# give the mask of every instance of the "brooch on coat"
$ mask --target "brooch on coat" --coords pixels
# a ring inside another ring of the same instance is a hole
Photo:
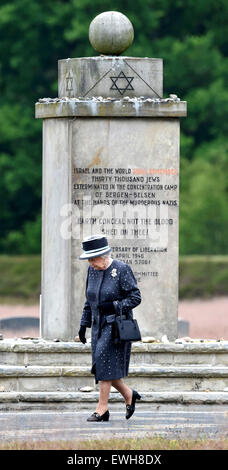
[[[111,272],[111,274],[113,278],[117,276],[117,269],[115,268],[113,268]]]

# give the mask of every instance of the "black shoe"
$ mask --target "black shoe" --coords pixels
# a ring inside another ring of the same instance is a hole
[[[126,419],[129,419],[133,414],[135,410],[135,403],[136,399],[141,399],[141,395],[139,395],[137,391],[133,390],[132,401],[130,405],[126,405]]]
[[[99,413],[95,412],[88,418],[87,417],[87,421],[108,421],[109,419],[109,410],[105,410],[107,411],[104,414],[100,415]]]

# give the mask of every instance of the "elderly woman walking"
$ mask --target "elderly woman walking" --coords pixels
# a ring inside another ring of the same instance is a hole
[[[123,315],[128,313],[128,317],[133,318],[133,314],[132,309],[141,303],[141,295],[134,275],[130,266],[122,261],[116,259],[112,259],[110,255],[111,249],[108,244],[107,238],[102,235],[95,235],[85,239],[82,244],[83,248],[83,252],[78,259],[88,259],[89,264],[86,282],[86,299],[80,323],[79,337],[81,342],[85,343],[86,339],[85,335],[87,327],[91,327],[92,364],[91,373],[95,375],[95,383],[100,382],[100,392],[99,401],[95,411],[91,416],[87,418],[87,421],[109,421],[108,401],[111,385],[121,393],[125,400],[126,408],[126,419],[129,419],[135,411],[135,400],[142,398],[136,391],[131,389],[123,382],[122,378],[128,375],[131,350],[131,341],[118,342],[115,337],[115,317],[119,314],[121,306]]]

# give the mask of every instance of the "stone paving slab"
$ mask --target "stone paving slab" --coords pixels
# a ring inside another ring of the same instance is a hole
[[[9,442],[13,440],[26,441],[62,440],[99,439],[118,437],[135,437],[162,436],[172,439],[195,438],[204,437],[211,438],[228,437],[228,407],[220,405],[210,406],[193,406],[188,408],[175,406],[171,406],[158,406],[145,410],[136,410],[133,416],[127,421],[125,418],[125,410],[123,406],[121,410],[115,410],[109,405],[110,414],[110,418],[108,422],[87,422],[86,419],[95,409],[94,405],[90,410],[72,411],[40,411],[36,410],[30,411],[16,411],[0,412],[0,442]]]

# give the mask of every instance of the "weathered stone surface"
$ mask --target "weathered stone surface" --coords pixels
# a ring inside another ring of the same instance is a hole
[[[79,375],[74,377],[70,376],[21,376],[14,378],[10,377],[0,378],[0,386],[5,388],[3,391],[39,392],[51,392],[55,391],[70,392],[78,390],[83,386],[90,386],[94,388],[94,377],[90,374],[83,376]]]
[[[46,339],[73,339],[75,335],[74,326],[74,318],[75,312],[72,312],[70,303],[71,293],[71,245],[68,240],[63,237],[60,230],[62,222],[61,211],[65,204],[69,203],[71,196],[71,186],[70,182],[71,168],[71,122],[63,118],[59,118],[57,124],[55,119],[44,120],[43,125],[43,174],[42,197],[42,249],[41,304],[41,316],[40,320],[41,330],[41,336]]]
[[[58,343],[41,341],[35,345],[32,341],[10,340],[4,340],[0,349],[0,365],[29,366],[64,366],[81,365],[91,367],[91,345],[71,342],[62,342]],[[182,345],[178,345],[171,343],[168,345],[158,344],[132,343],[131,368],[139,364],[143,364],[157,366],[187,366],[191,365],[220,366],[228,366],[228,342],[223,343],[197,344]]]
[[[137,118],[131,120],[131,133],[128,132],[130,121],[126,118],[118,119],[95,118],[61,119],[44,119],[44,150],[43,171],[45,180],[42,212],[43,228],[41,334],[46,339],[58,338],[62,340],[73,339],[77,333],[85,298],[83,284],[86,278],[87,264],[77,260],[81,250],[81,238],[102,230],[108,238],[113,251],[113,257],[117,256],[125,261],[125,255],[116,252],[123,245],[129,253],[127,261],[131,264],[139,285],[144,301],[135,312],[143,336],[150,335],[160,337],[165,334],[169,334],[169,341],[177,338],[178,262],[179,141],[179,119]],[[148,197],[154,200],[147,200],[147,191],[140,192],[134,184],[126,191],[120,192],[116,178],[119,171],[126,171],[132,175],[139,171],[148,174],[158,168],[161,173],[159,177],[147,177],[161,183],[156,186],[154,192],[149,190]],[[112,172],[111,181],[103,192],[98,193],[92,180],[93,171]],[[126,227],[128,233],[127,237],[121,235],[122,223],[110,224],[111,217],[121,221],[127,208]],[[96,225],[81,223],[81,204],[83,204],[83,218],[90,220],[91,217],[96,219]],[[78,169],[89,169],[90,173],[77,173]],[[139,221],[136,229],[132,222],[135,217]],[[145,253],[133,253],[136,246]],[[157,220],[168,222],[154,226]],[[92,200],[92,204],[84,206],[87,199]],[[144,221],[150,221],[151,226],[145,226]],[[103,203],[107,197],[110,205]],[[153,308],[151,313],[151,298],[153,298]],[[97,217],[103,210],[103,218]],[[114,227],[118,233],[113,235]],[[54,307],[55,315],[50,313]],[[57,252],[62,254],[56,259]],[[127,169],[123,163],[127,161]],[[136,244],[138,238],[141,244]],[[156,169],[154,160],[156,155]]]
[[[89,36],[90,42],[94,49],[99,52],[106,54],[113,54],[117,55],[122,53],[132,44],[134,36],[134,32],[133,27],[130,21],[126,16],[119,12],[113,11],[107,11],[96,16],[91,23],[89,29]]]
[[[59,98],[66,97],[82,97],[86,98],[95,97],[100,97],[121,98],[122,96],[137,97],[143,96],[147,98],[162,98],[163,94],[163,61],[159,58],[142,58],[122,56],[113,56],[87,57],[58,60],[58,94]]]
[[[63,341],[56,343],[57,342],[40,339],[38,343],[35,343],[31,340],[22,340],[18,338],[6,339],[0,342],[0,352],[11,352],[15,353],[32,352],[51,352],[55,353],[66,352],[81,352],[83,353],[91,351],[91,345],[87,343],[83,344],[69,341]],[[175,344],[175,342],[170,342],[169,344],[155,343],[148,343],[138,342],[132,343],[132,352],[136,352],[173,353],[217,353],[224,353],[228,354],[228,341],[216,341],[212,343],[197,343]]]
[[[48,376],[46,377],[65,376],[85,376],[90,375],[90,367],[78,366],[73,367],[43,366],[27,366],[23,367],[15,366],[0,366],[0,377],[5,377],[9,376],[14,377],[21,377],[26,376],[37,377],[41,376],[43,377]]]
[[[146,364],[142,364],[139,366],[130,366],[129,371],[129,376],[150,377],[161,377],[159,376],[172,377],[228,377],[228,367],[214,366],[207,365],[202,366],[196,365],[190,365],[185,367],[177,366],[167,366],[169,367],[154,366]],[[76,366],[68,367],[64,366],[60,367],[56,366],[26,366],[22,367],[18,366],[10,366],[0,366],[0,377],[20,377],[27,376],[36,377],[43,376],[41,377],[70,376],[68,377],[80,376],[84,377],[90,374],[90,367],[86,366]]]
[[[146,395],[151,402],[178,403],[226,403],[228,395],[224,396],[224,391],[228,389],[228,341],[211,343],[165,344],[139,342],[132,344],[132,357],[128,376],[125,380],[127,385]],[[95,390],[94,377],[90,374],[91,358],[91,352],[90,345],[72,342],[34,341],[12,340],[3,340],[0,344],[0,353],[2,358],[6,360],[8,354],[11,359],[11,366],[7,362],[0,368],[0,401],[3,407],[15,401],[22,404],[27,402],[34,403],[56,403],[70,400],[85,404],[96,400],[92,397],[97,396],[97,391],[84,393],[88,398],[75,394],[82,387],[89,386]],[[18,362],[22,363],[23,356],[26,367],[19,366]],[[119,393],[111,394],[111,402],[114,395],[119,397]],[[43,357],[43,362],[39,363],[40,357]],[[20,392],[15,396],[13,392]]]
[[[176,344],[172,342],[167,344],[137,342],[132,344],[132,351],[129,374],[125,380],[129,387],[135,388],[141,392],[153,392],[157,394],[162,390],[167,398],[167,392],[177,392],[173,401],[179,402],[179,392],[191,392],[195,394],[199,391],[205,392],[210,397],[215,391],[219,393],[228,389],[228,341],[221,342]],[[36,342],[32,340],[7,339],[0,342],[0,401],[6,392],[47,392],[47,402],[50,392],[60,392],[71,393],[85,386],[95,389],[94,378],[90,373],[91,361],[91,345],[72,342],[59,342],[39,340]]]
[[[129,117],[147,118],[154,117],[164,118],[171,117],[185,117],[187,112],[187,106],[185,101],[178,101],[167,98],[167,99],[156,100],[148,99],[139,99],[129,98],[129,100],[109,100],[103,99],[99,100],[95,99],[84,99],[77,100],[72,98],[67,100],[59,100],[55,102],[49,101],[41,102],[37,102],[35,106],[35,117],[44,119],[48,118],[79,117],[116,117],[120,118]]]
[[[140,401],[140,403],[173,403],[188,404],[192,403],[199,404],[228,404],[228,393],[224,392],[163,392],[159,391],[157,392],[144,392]],[[83,392],[9,392],[4,393],[0,393],[0,403],[21,402],[64,402],[78,402],[83,403],[97,402],[99,398],[99,392],[81,393]],[[118,393],[110,393],[110,402],[124,402],[123,397]]]
[[[129,119],[79,118],[73,121],[72,136],[72,220],[72,286],[76,286],[79,278],[85,282],[88,262],[78,261],[81,250],[82,230],[83,238],[95,233],[102,233],[106,235],[112,248],[112,256],[120,259],[130,264],[139,285],[143,301],[134,311],[134,315],[138,322],[142,336],[155,336],[160,339],[166,333],[171,341],[177,338],[178,296],[178,222],[179,200],[179,119],[137,118],[131,120],[129,133]],[[85,298],[84,293],[72,288],[72,312],[82,312]],[[99,176],[108,179],[100,181]],[[81,318],[76,319],[78,327]],[[156,168],[160,173],[155,177]]]
[[[136,389],[142,392],[147,391],[197,391],[201,390],[209,393],[215,391],[221,392],[228,389],[228,369],[227,365],[214,366],[216,365],[191,363],[184,366],[177,363],[175,366],[162,363],[154,365],[149,362],[140,363],[139,356],[135,363],[130,364],[129,373],[125,380],[128,386]],[[82,387],[87,385],[94,388],[94,378],[90,371],[91,365],[85,366],[83,361],[83,366],[71,366],[72,361],[69,355],[69,366],[52,365],[44,366],[38,365],[22,367],[17,365],[13,366],[6,365],[0,367],[0,392],[15,391],[45,391],[49,392],[56,391],[74,391]],[[60,359],[55,361],[61,364],[61,355]],[[196,362],[199,357],[199,353],[195,358]],[[44,353],[46,355],[48,363],[48,353]],[[204,355],[200,353],[200,358]],[[144,357],[145,361],[149,359]],[[174,354],[174,356],[178,355],[179,353]]]

